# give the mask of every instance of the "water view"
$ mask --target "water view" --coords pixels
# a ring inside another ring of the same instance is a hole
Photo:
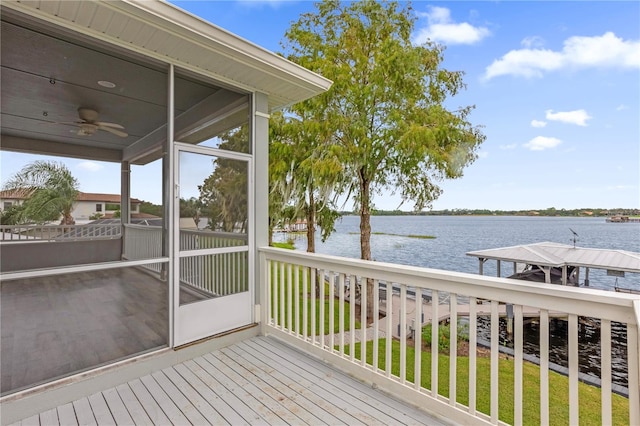
[[[373,216],[371,220],[372,230],[371,243],[373,260],[461,272],[478,273],[478,260],[465,254],[471,251],[542,242],[550,242],[573,245],[572,229],[578,234],[577,247],[611,249],[640,252],[640,223],[607,223],[603,217],[592,218],[491,216]],[[359,227],[359,216],[346,216],[336,223],[336,232],[324,243],[316,236],[316,252],[354,258],[360,258]],[[616,277],[607,276],[605,271],[592,270],[589,277],[591,287],[612,290],[616,284]],[[293,238],[297,250],[306,250],[306,235],[276,233],[273,241],[284,241],[288,238]],[[640,290],[640,275],[627,273],[625,277],[618,278],[618,286]],[[496,262],[485,263],[485,275],[496,275]],[[426,235],[436,237],[431,239],[413,238],[399,235]],[[510,265],[504,265],[503,276],[511,274]]]
[[[376,216],[371,218],[372,226],[371,246],[373,259],[379,261],[478,274],[478,260],[465,254],[471,251],[542,242],[550,242],[573,245],[574,232],[578,234],[576,247],[609,249],[640,252],[640,223],[608,223],[603,218],[470,216]],[[360,258],[359,227],[359,216],[345,216],[336,225],[336,231],[324,244],[317,235],[316,252],[355,258]],[[579,343],[580,368],[582,379],[597,384],[600,376],[600,340],[599,325],[588,319],[581,319]],[[613,366],[613,381],[621,393],[626,394],[627,378],[626,353],[626,327],[620,324],[612,323],[612,332],[614,339],[612,346],[612,357],[618,360]],[[626,273],[624,277],[607,276],[606,271],[593,269],[589,273],[590,287],[612,291],[617,287],[640,290],[640,274]],[[549,356],[555,370],[560,371],[567,366],[567,330],[562,321],[552,320]],[[525,352],[536,358],[539,354],[539,333],[538,322],[534,320],[526,323],[524,328]],[[284,241],[292,237],[297,250],[306,250],[306,235],[277,233],[273,241]],[[486,342],[490,340],[490,321],[482,317],[479,321],[478,338]],[[507,333],[506,320],[500,319],[501,346],[513,348],[513,342]],[[484,274],[496,276],[496,261],[489,261],[484,264]],[[507,276],[512,273],[511,264],[502,267],[502,275]],[[584,286],[584,273],[580,277],[580,286]],[[422,236],[431,236],[436,238],[418,238]]]

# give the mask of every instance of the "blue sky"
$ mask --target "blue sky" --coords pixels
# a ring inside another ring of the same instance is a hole
[[[640,1],[569,2],[542,1],[466,2],[434,2],[420,1],[411,3],[418,18],[413,38],[416,44],[429,38],[446,46],[443,68],[464,71],[467,89],[446,103],[451,108],[472,104],[477,107],[470,118],[474,125],[482,125],[487,138],[479,152],[479,158],[466,169],[463,178],[442,183],[443,195],[433,203],[433,209],[480,208],[510,210],[557,208],[640,208]],[[313,1],[171,1],[180,7],[269,50],[280,52],[284,33],[302,13],[315,10]],[[81,183],[81,191],[119,193],[119,165],[65,160]],[[2,152],[2,181],[35,157]],[[159,178],[136,176],[134,171],[133,197],[159,203],[160,194],[146,192],[148,180]],[[374,199],[377,209],[393,209],[399,206],[399,198],[385,194]],[[410,210],[412,205],[404,204],[402,210]]]

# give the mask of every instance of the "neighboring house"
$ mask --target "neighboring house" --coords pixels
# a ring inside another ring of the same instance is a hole
[[[105,217],[112,217],[116,211],[120,210],[121,195],[117,194],[88,193],[80,192],[73,210],[72,215],[76,220],[83,220],[88,219],[98,213]],[[130,212],[132,215],[140,213],[140,207],[141,201],[135,198],[130,198]]]
[[[121,196],[117,194],[91,193],[79,192],[72,214],[75,220],[87,220],[99,213],[103,217],[108,218],[113,217],[115,212],[120,210]],[[22,195],[18,194],[14,191],[0,191],[0,206],[3,211],[14,205],[20,205],[26,198]],[[130,198],[130,212],[132,216],[140,214],[140,207],[141,201],[135,198]]]

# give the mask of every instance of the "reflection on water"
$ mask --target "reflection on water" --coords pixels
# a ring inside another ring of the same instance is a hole
[[[599,320],[591,318],[579,317],[578,341],[579,371],[600,380],[600,359],[601,355],[600,324]],[[626,388],[628,383],[626,325],[614,322],[611,327],[612,351],[612,383]],[[568,335],[567,320],[551,319],[549,326],[549,362],[568,368]],[[539,321],[527,321],[524,326],[523,349],[525,353],[539,358],[539,346],[540,336]],[[478,339],[490,342],[490,319],[486,317],[478,317]],[[500,345],[510,348],[514,348],[513,339],[507,332],[507,318],[500,318]]]

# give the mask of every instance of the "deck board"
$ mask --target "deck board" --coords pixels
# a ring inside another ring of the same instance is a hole
[[[102,393],[114,419],[116,424],[121,425],[130,424],[134,424],[133,420],[115,388],[110,388],[112,389],[108,389]]]
[[[374,425],[445,425],[442,421],[374,389],[271,337],[255,337],[139,378],[23,420],[20,424],[115,424],[157,425],[174,424],[216,425],[227,424],[283,425],[359,424]]]

